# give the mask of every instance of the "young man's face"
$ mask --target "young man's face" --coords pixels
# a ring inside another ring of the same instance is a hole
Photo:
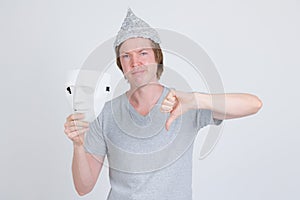
[[[120,60],[122,67],[123,72],[125,76],[128,80],[131,86],[136,87],[142,86],[151,82],[157,82],[157,74],[156,76],[157,68],[157,64],[155,60],[155,56],[152,47],[152,43],[149,39],[141,38],[132,38],[125,41],[121,46],[119,50],[120,56]]]

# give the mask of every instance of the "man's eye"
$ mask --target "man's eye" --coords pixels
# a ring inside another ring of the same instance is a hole
[[[147,55],[149,53],[145,52],[141,52],[141,55]]]
[[[126,54],[121,55],[122,58],[126,58],[130,57]]]

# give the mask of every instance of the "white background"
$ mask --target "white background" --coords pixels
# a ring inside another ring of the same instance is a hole
[[[189,37],[203,47],[214,62],[222,78],[226,92],[244,92],[256,94],[265,103],[258,114],[246,118],[226,121],[221,139],[211,155],[203,160],[198,160],[198,141],[195,150],[194,175],[194,199],[215,200],[224,199],[231,200],[300,199],[300,163],[299,159],[300,147],[300,137],[296,119],[300,119],[299,110],[300,95],[297,87],[300,83],[298,74],[300,65],[299,55],[300,49],[300,2],[295,0],[254,0],[240,1],[236,0],[226,1],[217,0],[193,1],[142,1],[50,0],[24,0],[0,0],[0,51],[1,127],[0,154],[1,158],[0,173],[0,199],[6,200],[15,199],[42,199],[46,200],[63,199],[105,199],[109,188],[107,168],[104,169],[93,192],[84,197],[79,197],[73,188],[71,172],[72,144],[63,133],[63,124],[70,110],[64,95],[64,83],[67,70],[80,67],[90,53],[99,45],[116,34],[126,14],[129,5],[137,15],[153,26],[176,31]]]

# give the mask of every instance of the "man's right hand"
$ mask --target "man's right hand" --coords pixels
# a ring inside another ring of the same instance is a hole
[[[73,141],[74,145],[79,146],[83,145],[84,141],[84,135],[88,129],[90,123],[83,121],[84,117],[84,114],[80,113],[76,113],[68,116],[64,125],[65,129],[64,130],[65,133],[68,137],[70,139]]]

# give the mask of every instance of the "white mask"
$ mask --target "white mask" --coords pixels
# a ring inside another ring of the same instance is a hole
[[[104,105],[107,100],[107,97],[110,92],[111,87],[110,86],[111,75],[107,73],[103,73],[103,75],[100,71],[86,70],[76,70],[70,70],[67,74],[67,79],[65,85],[65,90],[66,96],[72,108],[75,113],[85,113],[85,121],[91,122],[99,115],[102,110]]]

